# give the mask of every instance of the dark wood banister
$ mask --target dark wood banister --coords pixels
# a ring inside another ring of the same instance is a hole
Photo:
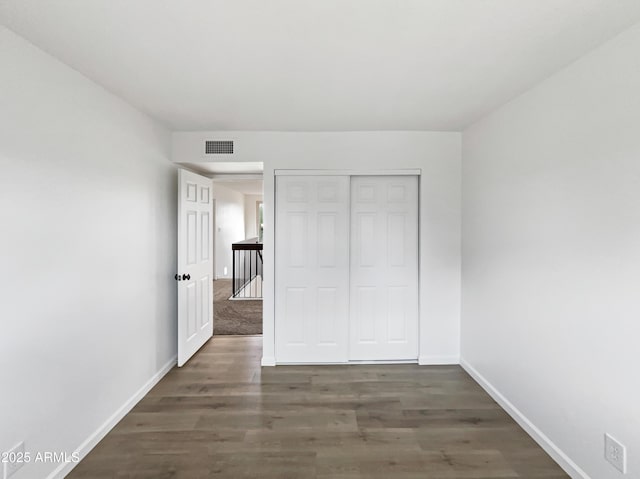
[[[240,292],[244,292],[240,297],[247,298],[262,298],[262,288],[256,288],[254,296],[252,287],[248,296],[246,290],[246,286],[250,284],[258,275],[262,276],[263,259],[262,257],[263,243],[259,242],[257,237],[238,242],[232,244],[233,267],[232,272],[232,283],[233,297],[237,298]],[[244,255],[242,262],[240,255]],[[249,266],[247,274],[247,262]],[[243,251],[248,253],[242,253]]]

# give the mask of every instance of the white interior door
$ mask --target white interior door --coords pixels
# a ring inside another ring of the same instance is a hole
[[[178,291],[178,366],[184,365],[188,360],[213,334],[213,221],[211,179],[180,169],[179,174],[178,262],[178,272],[176,276]]]
[[[276,176],[276,187],[275,264],[276,270],[275,309],[276,361],[281,362],[344,362],[348,361],[349,267],[349,176]]]
[[[418,178],[414,176],[352,176],[351,183],[350,324],[350,337],[349,360],[413,360],[418,358]]]

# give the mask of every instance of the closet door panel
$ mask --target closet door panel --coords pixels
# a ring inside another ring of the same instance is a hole
[[[350,287],[352,301],[350,307],[350,337],[349,360],[415,360],[418,354],[418,181],[416,176],[353,176],[351,180],[352,195],[351,208],[351,224]]]
[[[276,181],[275,324],[276,346],[276,361],[280,363],[346,362],[348,358],[349,284],[349,176],[277,176]]]

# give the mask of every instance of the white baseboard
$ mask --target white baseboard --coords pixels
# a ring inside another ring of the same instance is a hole
[[[287,362],[288,361],[281,362],[277,362],[276,365],[281,366],[333,366],[340,365],[344,366],[351,365],[381,365],[404,364],[417,364],[417,360],[352,360],[340,362],[324,362],[320,361],[302,362],[297,361]]]
[[[591,479],[588,475],[576,464],[554,443],[536,426],[484,377],[463,358],[461,357],[460,364],[463,368],[503,409],[529,434],[560,466],[565,472],[574,479]]]
[[[460,364],[460,358],[457,356],[420,356],[418,359],[418,365],[456,365]]]
[[[406,364],[431,365],[458,365],[460,364],[458,356],[420,356],[416,362],[416,360],[396,361],[350,361],[339,363],[315,362],[276,362],[275,357],[263,357],[261,363],[262,366],[276,366],[276,364],[285,365],[296,365],[313,364],[318,365],[325,364],[329,365],[342,364]]]
[[[93,433],[75,450],[79,455],[81,461],[111,430],[167,373],[177,364],[177,356],[174,356],[135,393],[117,410]],[[64,463],[55,469],[46,479],[63,479],[78,463]]]
[[[261,362],[261,366],[269,367],[273,366],[276,366],[276,362],[275,357],[269,357],[263,356]]]

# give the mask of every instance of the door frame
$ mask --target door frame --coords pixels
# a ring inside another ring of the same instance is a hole
[[[328,169],[324,170],[318,169],[274,169],[274,188],[272,192],[273,210],[273,232],[274,242],[273,246],[274,256],[276,249],[275,238],[277,206],[276,202],[275,177],[280,176],[398,176],[414,176],[418,177],[417,208],[417,234],[418,254],[417,258],[418,264],[418,338],[422,337],[423,317],[421,313],[421,258],[421,242],[422,232],[421,209],[421,182],[422,168],[407,168],[405,169]],[[421,352],[421,341],[418,339],[418,356],[417,360],[381,361],[348,361],[344,363],[329,363],[334,365],[339,364],[420,364]],[[277,273],[274,268],[273,275],[274,281],[273,296],[273,323],[274,333],[277,326],[275,296],[275,282],[277,282]],[[262,366],[275,366],[279,364],[293,364],[280,362],[274,357],[273,363],[267,363],[263,360]],[[274,353],[275,347],[276,334],[272,334]],[[273,265],[275,266],[275,256]],[[263,340],[267,338],[263,335]]]
[[[303,169],[274,169],[274,176],[419,176],[423,173],[421,169],[395,169],[383,170],[379,169],[369,170],[363,170],[347,169],[343,170],[335,169],[326,170],[316,169],[311,169],[307,170]]]
[[[216,248],[217,242],[216,238],[217,226],[216,221],[217,223],[216,208],[216,199],[212,197],[212,241],[213,245],[212,266],[213,271],[212,276],[214,282],[217,278],[216,274]],[[213,183],[212,185],[212,196],[213,194]],[[215,317],[215,310],[214,315]]]

